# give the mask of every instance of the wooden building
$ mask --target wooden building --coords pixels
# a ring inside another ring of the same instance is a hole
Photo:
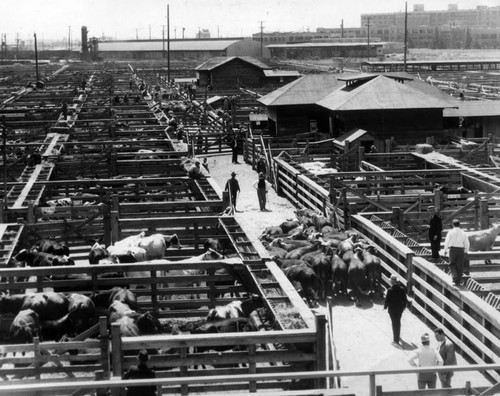
[[[445,109],[444,114],[446,126],[452,129],[456,129],[459,136],[466,138],[477,138],[486,137],[490,135],[496,136],[500,136],[500,101],[458,101],[458,108]]]
[[[335,76],[331,74],[306,76],[259,99],[268,109],[276,134],[283,135],[310,131],[316,125],[320,133],[326,133],[333,138],[357,128],[366,130],[376,139],[384,140],[393,137],[399,142],[411,142],[422,141],[427,136],[434,136],[443,132],[443,109],[457,106],[456,100],[449,97],[439,90],[406,74],[364,74]]]
[[[234,88],[242,86],[247,87],[259,87],[265,84],[266,80],[264,70],[272,69],[269,66],[256,59],[251,57],[235,56],[231,57],[214,57],[195,68],[199,86],[204,87],[210,85],[214,88]]]
[[[213,57],[224,56],[258,56],[260,52],[260,47],[258,43],[249,38],[235,37],[237,38],[209,39],[170,39],[170,58],[173,60],[205,60]],[[104,60],[158,60],[167,58],[168,45],[166,40],[131,40],[109,41],[99,42],[98,47],[99,57]]]

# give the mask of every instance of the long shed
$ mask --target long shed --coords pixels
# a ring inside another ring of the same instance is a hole
[[[257,59],[251,57],[239,56],[234,56],[230,57],[214,57],[195,68],[199,84],[202,87],[210,85],[215,88],[229,88],[238,87],[242,85],[246,87],[259,87],[265,83],[265,77],[264,70],[269,70],[270,67]]]

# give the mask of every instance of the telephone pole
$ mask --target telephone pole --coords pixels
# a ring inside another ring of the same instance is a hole
[[[340,27],[341,29],[341,38],[344,38],[344,22],[342,18]]]
[[[367,57],[369,62],[370,56],[370,19],[372,18],[368,17],[367,18],[367,42],[368,52]]]
[[[71,56],[71,26],[68,26],[68,60]]]
[[[260,23],[260,54],[261,60],[263,57],[263,21],[259,21]]]
[[[165,25],[162,25],[162,59],[166,58],[165,57]]]
[[[170,81],[170,42],[169,13],[169,4],[167,4],[167,82],[169,85]]]
[[[407,69],[407,2],[405,2],[405,10],[404,29],[404,70],[406,73]]]

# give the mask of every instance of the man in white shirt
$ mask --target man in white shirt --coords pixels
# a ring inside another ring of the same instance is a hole
[[[454,219],[452,223],[453,227],[448,233],[445,240],[444,247],[445,255],[448,255],[451,275],[455,286],[459,286],[461,283],[463,272],[465,259],[470,247],[468,238],[465,232],[461,229],[459,220]]]
[[[410,364],[415,367],[424,367],[439,366],[443,364],[443,361],[440,355],[435,348],[430,347],[430,337],[428,333],[424,333],[421,337],[422,346],[408,359]],[[426,389],[424,388],[432,389],[436,388],[437,377],[435,372],[417,373],[418,383],[418,389]]]

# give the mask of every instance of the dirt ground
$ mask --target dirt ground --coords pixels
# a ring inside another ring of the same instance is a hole
[[[362,370],[378,370],[411,368],[407,360],[420,344],[420,336],[427,331],[431,336],[431,345],[435,345],[433,330],[408,311],[403,314],[402,323],[402,331],[403,347],[392,346],[392,331],[388,313],[383,308],[383,298],[361,299],[362,307],[356,307],[353,302],[342,298],[335,300],[332,315],[336,325],[333,331],[340,368],[345,371]],[[267,207],[270,212],[260,212],[256,192],[253,184],[257,179],[257,173],[239,157],[240,164],[232,164],[230,155],[207,158],[211,175],[222,189],[233,170],[237,173],[236,177],[240,183],[241,193],[237,203],[238,212],[235,217],[262,256],[268,254],[257,239],[266,226],[276,226],[287,219],[295,219],[294,206],[286,199],[278,196],[273,189],[269,190]],[[416,375],[403,375],[378,376],[375,381],[387,391],[416,389]],[[343,378],[342,385],[359,396],[368,395],[368,376]],[[453,386],[465,386],[465,381],[471,381],[473,386],[485,386],[489,384],[483,376],[474,372],[462,372],[455,375],[452,382]],[[459,365],[468,364],[461,356],[457,356]]]

